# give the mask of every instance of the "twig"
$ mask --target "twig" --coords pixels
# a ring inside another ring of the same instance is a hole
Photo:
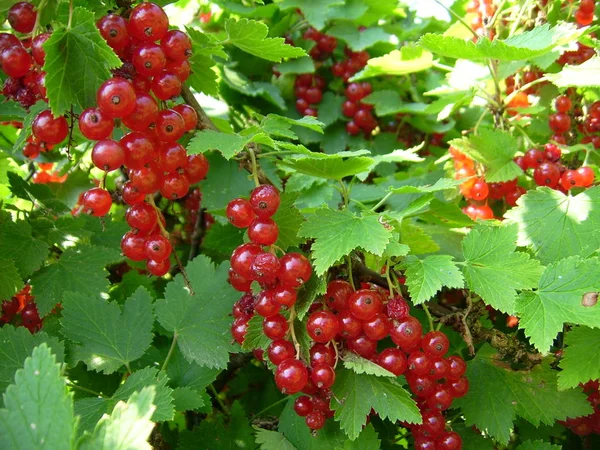
[[[174,332],[172,342],[166,357],[160,370],[165,371],[172,356],[176,347],[178,336],[177,332]]]
[[[196,253],[205,233],[204,218],[204,210],[201,208],[199,208],[196,218],[191,236],[190,249],[188,257],[188,261],[191,261],[196,255]]]

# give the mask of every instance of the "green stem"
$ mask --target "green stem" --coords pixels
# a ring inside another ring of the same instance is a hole
[[[72,20],[73,14],[74,9],[73,0],[70,0],[69,3],[69,13],[68,20],[67,29],[71,29]]]
[[[466,21],[456,13],[449,8],[444,4],[438,0],[434,0],[436,3],[442,7],[452,16],[459,22],[467,28],[476,38],[480,37]]]
[[[429,310],[426,304],[423,304],[423,309],[428,319],[429,325],[429,330],[431,331],[435,330],[434,329],[433,319]]]
[[[346,260],[347,258],[348,271],[348,275],[349,281],[351,285],[353,290],[356,290],[353,278],[352,267],[351,255],[347,255]]]
[[[388,192],[375,206],[371,208],[371,211],[374,212],[380,207],[384,205],[387,200],[395,193],[391,192]]]
[[[258,173],[256,157],[255,153],[254,153],[253,149],[249,148],[248,147],[248,151],[251,159],[252,175],[254,182],[256,187],[260,186],[260,182],[258,177]]]
[[[230,411],[229,410],[223,401],[219,396],[219,394],[216,390],[213,384],[211,383],[208,387],[212,393],[215,399],[224,413],[229,416],[230,415]]]
[[[255,417],[259,417],[260,416],[270,409],[276,406],[289,400],[289,398],[291,397],[287,396],[270,405],[266,407],[259,412],[255,414]]]
[[[521,7],[515,20],[514,20],[509,33],[509,37],[515,34],[516,31],[525,12],[530,6],[531,2],[531,0],[526,0],[522,7]]]
[[[69,380],[67,380],[67,385],[73,389],[74,389],[94,395],[98,397],[106,398],[106,396],[101,393],[92,390],[78,385],[73,383]]]
[[[178,336],[177,332],[174,332],[172,342],[166,357],[160,370],[165,371],[172,356],[176,347]]]

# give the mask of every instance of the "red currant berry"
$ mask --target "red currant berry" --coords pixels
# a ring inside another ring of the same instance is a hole
[[[156,276],[161,277],[165,275],[169,272],[171,266],[169,261],[171,260],[167,259],[160,261],[156,261],[149,258],[146,263],[146,267],[150,274]]]
[[[124,255],[128,258],[134,261],[141,261],[146,259],[145,244],[146,238],[140,235],[133,231],[128,231],[123,237],[121,241],[121,249]]]
[[[251,280],[253,275],[251,268],[253,262],[257,255],[263,253],[262,249],[259,245],[253,244],[242,244],[234,251],[231,257],[230,262],[232,268],[236,273],[240,274],[243,278]]]
[[[187,195],[189,191],[190,185],[188,178],[185,174],[181,174],[177,172],[173,172],[164,176],[162,187],[160,188],[160,192],[163,197],[170,200],[174,200],[182,198]]]
[[[231,224],[238,228],[246,228],[255,220],[256,216],[248,200],[237,198],[228,203],[226,210],[226,216]]]
[[[346,100],[342,105],[342,113],[347,117],[352,117],[358,112],[359,108],[357,103],[349,100]]]
[[[362,326],[363,322],[358,319],[348,310],[343,310],[338,314],[338,318],[340,322],[340,332],[341,336],[347,339],[350,338],[355,338],[361,335],[362,331]]]
[[[83,197],[83,204],[85,211],[97,217],[101,217],[107,214],[112,204],[112,199],[109,192],[100,188],[92,188],[85,193]]]
[[[153,78],[151,85],[151,88],[156,97],[165,101],[171,99],[180,95],[182,87],[182,82],[178,76],[175,73],[165,70]]]
[[[192,55],[192,44],[188,35],[178,30],[169,30],[161,41],[161,46],[168,59],[175,61],[182,61],[188,58]]]
[[[356,353],[364,358],[370,359],[376,352],[377,345],[377,341],[372,340],[365,336],[357,336],[359,337],[347,339],[347,343],[348,349]]]
[[[127,224],[133,229],[137,229],[140,233],[148,233],[156,227],[158,220],[157,212],[153,206],[148,203],[142,202],[131,206],[127,211],[125,216]]]
[[[202,154],[195,155],[188,155],[188,162],[185,173],[191,185],[199,182],[203,180],[206,176],[208,172],[209,168],[209,163],[207,158]]]
[[[9,9],[7,18],[10,25],[15,31],[26,34],[31,33],[35,25],[37,13],[34,9],[34,5],[28,2],[18,2]]]
[[[307,425],[309,429],[314,430],[318,430],[322,428],[325,424],[327,417],[323,412],[319,411],[312,411],[307,415],[305,420]]]
[[[455,432],[445,432],[440,436],[436,439],[435,443],[436,447],[435,446],[436,450],[462,450],[462,440],[459,434]]]
[[[340,324],[338,318],[333,313],[326,311],[319,311],[317,312],[313,312],[309,317],[306,326],[308,334],[314,342],[325,343],[334,339],[340,329]]]
[[[312,382],[320,389],[328,389],[334,384],[335,380],[335,371],[333,367],[329,365],[325,364],[319,364],[312,366],[311,377]]]
[[[402,375],[406,371],[408,366],[407,359],[403,351],[397,348],[386,348],[378,355],[377,362],[380,366],[397,376]]]
[[[297,288],[301,286],[309,280],[312,274],[312,268],[308,259],[299,253],[292,252],[283,256],[280,260],[281,268],[279,274],[279,281],[282,286],[293,288]]]
[[[123,136],[119,142],[124,151],[125,157],[125,165],[130,169],[141,169],[155,158],[155,144],[147,134],[140,132],[134,131]]]
[[[418,376],[425,376],[429,374],[431,367],[431,359],[424,352],[420,351],[415,351],[409,354],[408,361],[408,368],[411,373]]]
[[[276,339],[271,342],[267,350],[268,358],[273,364],[277,366],[286,360],[293,358],[296,354],[294,346],[291,342],[283,339]]]
[[[426,398],[426,402],[428,406],[432,409],[437,410],[445,410],[449,408],[453,401],[453,397],[449,387],[443,384],[438,384],[434,389],[432,393]]]
[[[443,332],[439,331],[430,331],[424,335],[421,341],[421,346],[425,353],[431,356],[436,357],[443,357],[447,352],[449,348],[450,343],[447,337]]]
[[[98,141],[93,148],[91,157],[94,164],[99,168],[107,172],[116,170],[125,163],[125,153],[120,144],[111,139],[103,139],[105,140]]]
[[[570,130],[571,124],[571,118],[567,114],[560,112],[550,115],[549,120],[549,126],[556,134],[560,135],[565,133]]]
[[[544,162],[537,167],[534,171],[533,176],[536,183],[540,186],[547,186],[551,188],[557,188],[561,175],[560,171],[557,165],[553,163],[549,162]]]
[[[587,187],[593,184],[595,178],[595,174],[593,170],[589,167],[585,166],[586,167],[581,167],[576,170],[577,176],[577,186],[582,187]]]
[[[408,350],[416,346],[420,342],[422,331],[422,327],[419,321],[415,317],[409,316],[394,322],[390,334],[393,342],[404,350]]]
[[[81,113],[78,120],[80,131],[85,137],[91,140],[98,140],[107,139],[112,134],[114,126],[114,120],[102,113],[100,109],[96,108],[88,108]]]
[[[267,246],[275,244],[279,235],[279,229],[276,223],[271,218],[256,218],[249,226],[247,230],[248,236],[251,242],[258,244]]]
[[[277,256],[271,253],[261,253],[255,257],[251,266],[252,280],[258,281],[259,283],[270,284],[276,281],[280,268],[280,264]]]
[[[166,14],[160,6],[150,2],[144,2],[135,7],[131,12],[127,26],[128,33],[140,41],[147,42],[154,42],[162,39],[167,34],[169,22]]]
[[[245,335],[246,335],[248,327],[248,322],[251,316],[241,316],[243,317],[236,318],[233,322],[231,328],[231,333],[234,339],[238,344],[242,345],[245,339]]]
[[[198,124],[198,115],[195,109],[188,105],[184,104],[180,104],[173,107],[173,109],[181,115],[184,120],[185,127],[185,131],[188,132],[195,130]]]
[[[285,317],[280,314],[275,315],[270,317],[263,318],[263,327],[262,325],[263,333],[270,339],[282,339],[287,333],[289,328],[288,323]]]
[[[118,51],[123,50],[129,43],[129,38],[127,30],[127,23],[125,19],[118,15],[114,14],[110,14],[105,16],[104,16],[97,22],[97,26],[102,36],[113,50]]]
[[[271,294],[276,301],[283,307],[287,308],[291,308],[296,302],[297,298],[297,291],[293,289],[287,288],[283,286],[277,286],[271,290]]]
[[[555,101],[555,107],[557,111],[557,112],[564,113],[568,113],[572,107],[572,103],[568,96],[563,95],[558,97],[557,97]]]
[[[143,202],[145,198],[145,194],[138,191],[136,187],[128,180],[123,186],[122,194],[123,201],[129,205],[137,204]]]
[[[341,280],[333,280],[328,283],[326,294],[324,296],[329,308],[335,311],[341,311],[347,308],[347,303],[348,299],[353,292],[352,286],[347,281]]]
[[[68,136],[68,125],[66,119],[62,116],[54,118],[50,110],[44,110],[37,115],[33,121],[32,126],[32,134],[41,142],[52,145],[60,143]]]
[[[383,339],[388,336],[389,332],[391,328],[391,324],[387,316],[382,313],[378,313],[374,318],[367,322],[363,322],[362,329],[365,335],[371,339],[377,341]]]
[[[431,410],[427,410],[422,413],[422,423],[419,430],[428,436],[432,437],[436,437],[442,434],[445,430],[445,421],[443,415],[439,411]]]
[[[280,204],[280,197],[279,193],[275,187],[271,185],[262,185],[255,188],[252,192],[250,198],[250,204],[258,218],[268,218],[274,215]]]
[[[377,292],[366,289],[362,289],[353,293],[348,300],[348,307],[351,313],[357,318],[362,321],[368,321],[374,319],[377,314],[383,310],[383,302],[381,297]]]
[[[132,113],[136,107],[136,94],[131,84],[126,80],[122,78],[114,77],[103,83],[97,92],[96,98],[99,109],[107,116],[113,118],[122,118]]]
[[[46,53],[42,45],[50,38],[51,34],[49,33],[42,33],[34,38],[32,41],[31,53],[36,64],[38,64],[40,67],[44,65]]]
[[[278,314],[281,310],[281,306],[275,300],[272,295],[270,291],[261,291],[258,295],[255,304],[255,310],[257,314],[263,317],[271,317]]]
[[[125,126],[133,131],[144,132],[155,122],[158,116],[158,105],[153,97],[144,92],[136,91],[135,108],[132,113],[122,118],[122,121]]]
[[[546,157],[544,153],[540,151],[535,149],[530,149],[532,150],[527,151],[523,159],[523,163],[526,168],[531,168],[535,169],[542,163],[546,161]]]
[[[186,60],[179,62],[168,60],[165,67],[165,71],[175,74],[179,80],[183,83],[188,79],[192,72],[191,68],[190,63]]]
[[[184,147],[177,143],[163,143],[160,148],[159,161],[161,168],[166,172],[180,172],[187,167],[188,162],[187,153]]]
[[[361,84],[359,83],[350,83],[346,88],[345,93],[347,98],[351,101],[356,102],[362,99],[365,95],[364,90]]]
[[[306,384],[308,380],[308,371],[305,365],[300,361],[296,359],[288,359],[278,364],[275,375],[275,383],[282,393],[290,395],[300,391]]]
[[[294,410],[298,416],[303,417],[307,416],[312,410],[313,406],[311,400],[308,396],[301,396],[295,399],[294,406]]]
[[[411,390],[416,396],[421,398],[425,398],[432,394],[436,385],[435,381],[431,377],[425,376],[407,376],[407,381]]]
[[[159,140],[167,142],[174,142],[181,138],[185,132],[185,124],[182,116],[174,110],[170,109],[159,111],[155,123],[157,136]]]
[[[465,362],[461,357],[457,356],[451,356],[446,359],[449,363],[449,366],[446,378],[450,380],[456,380],[463,376],[466,370],[466,366]]]
[[[310,364],[313,368],[316,365],[320,365],[324,364],[332,367],[335,365],[337,357],[334,349],[332,345],[327,345],[318,343],[313,345],[310,349]]]
[[[462,397],[468,393],[469,387],[469,383],[467,378],[462,377],[457,380],[452,380],[448,381],[448,386],[453,397],[458,398]]]
[[[151,236],[147,238],[145,243],[146,257],[151,260],[158,261],[163,261],[169,258],[172,248],[170,241],[166,237],[159,235],[155,236]]]
[[[236,290],[242,292],[249,292],[251,289],[251,281],[244,278],[238,274],[232,269],[230,268],[228,272],[228,280],[232,287]]]
[[[438,380],[446,377],[449,369],[449,363],[446,359],[440,358],[434,358],[431,364],[431,368],[429,374],[433,379]]]
[[[353,121],[351,121],[346,124],[346,130],[349,135],[354,136],[359,134],[360,132],[360,127]]]
[[[470,193],[471,198],[478,200],[483,200],[487,198],[489,193],[489,188],[487,183],[482,179],[476,179],[471,188]]]
[[[389,299],[389,300],[386,306],[386,310],[387,316],[391,319],[403,319],[409,315],[410,308],[408,304],[404,298],[398,295]]]

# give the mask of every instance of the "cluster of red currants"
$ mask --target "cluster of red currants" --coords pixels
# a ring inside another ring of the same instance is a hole
[[[471,27],[475,32],[480,33],[484,32],[486,23],[491,20],[497,10],[493,4],[493,0],[471,0],[466,7],[466,12],[473,15],[470,23]],[[488,37],[492,40],[495,36],[495,31],[490,28]]]
[[[575,14],[575,18],[578,25],[583,26],[587,26],[591,24],[594,20],[595,4],[595,0],[581,0],[578,8]]]
[[[35,172],[32,178],[32,182],[37,184],[58,183],[63,183],[67,180],[68,176],[67,174],[60,175],[58,171],[54,169],[54,163],[43,163],[39,162],[38,165],[39,170]]]
[[[587,399],[594,409],[594,412],[587,416],[574,418],[568,418],[565,422],[560,422],[574,433],[579,436],[586,436],[593,433],[600,434],[600,384],[598,380],[593,380],[581,385],[584,391],[588,395]]]
[[[29,330],[32,334],[41,329],[42,325],[42,320],[39,316],[33,295],[31,295],[31,285],[26,285],[22,290],[17,293],[9,300],[3,302],[0,309],[0,325],[8,323],[12,323],[18,326],[19,322],[16,317],[20,315],[20,324]]]
[[[14,31],[25,35],[24,39],[19,39],[15,35],[7,33],[0,34],[0,64],[3,70],[8,76],[4,83],[2,92],[4,96],[19,103],[23,108],[28,108],[34,104],[40,99],[46,99],[45,74],[40,68],[44,65],[45,53],[42,47],[43,43],[50,37],[50,33],[44,33],[37,36],[33,36],[37,15],[33,4],[26,2],[18,2],[9,9],[7,18]]]
[[[187,60],[191,54],[191,41],[184,32],[168,29],[168,18],[162,8],[153,3],[145,2],[133,8],[128,20],[112,13],[100,19],[97,25],[102,35],[123,61],[123,66],[117,70],[117,75],[103,83],[96,95],[97,107],[85,109],[79,117],[79,129],[86,138],[98,141],[92,149],[92,160],[95,166],[107,172],[113,171],[125,166],[129,180],[123,184],[122,199],[130,206],[126,214],[126,220],[131,229],[122,239],[121,248],[126,257],[135,261],[146,261],[148,272],[160,277],[169,271],[172,246],[164,227],[164,218],[153,203],[152,196],[157,192],[170,201],[187,196],[190,186],[204,179],[208,170],[208,161],[204,155],[187,155],[186,149],[177,142],[185,133],[196,129],[198,121],[197,112],[191,107],[182,103],[169,108],[158,106],[180,95],[183,81],[188,77],[189,71],[180,72],[181,67],[189,67]],[[82,211],[100,217],[106,215],[113,203],[109,191],[97,187],[86,192],[82,199]],[[111,139],[116,119],[131,131],[118,141]]]
[[[294,93],[297,99],[296,102],[296,110],[304,116],[312,116],[316,117],[318,114],[318,109],[317,105],[321,102],[323,95],[323,89],[325,88],[326,84],[325,80],[320,75],[302,74],[295,79]]]
[[[302,36],[304,40],[310,40],[316,43],[309,52],[309,54],[313,60],[320,61],[328,59],[337,47],[337,39],[334,37],[321,32],[310,26],[303,34]]]
[[[378,125],[378,122],[372,113],[373,105],[360,102],[361,100],[372,92],[372,87],[367,81],[362,83],[351,83],[346,86],[345,91],[345,95],[347,99],[342,105],[342,111],[345,116],[351,119],[346,125],[346,130],[349,135],[356,135],[363,131],[366,136],[369,136]]]

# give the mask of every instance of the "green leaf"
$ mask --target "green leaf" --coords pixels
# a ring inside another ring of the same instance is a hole
[[[362,102],[374,105],[377,116],[385,116],[400,113],[421,114],[425,114],[428,105],[424,103],[406,103],[401,97],[399,92],[397,91],[385,89],[386,90],[376,90],[360,101]]]
[[[14,262],[12,260],[0,259],[0,298],[5,299],[9,299],[22,288],[24,284]]]
[[[126,403],[122,401],[116,404],[110,416],[106,415],[101,418],[92,434],[86,434],[78,441],[78,450],[127,450],[131,449],[142,450],[151,450],[152,446],[147,441],[154,426],[150,418],[155,408],[153,404],[155,390],[153,386],[147,386],[140,391],[134,393]]]
[[[298,245],[302,240],[298,237],[298,233],[304,221],[304,217],[294,205],[299,196],[298,193],[290,192],[292,193],[284,192],[281,196],[281,200],[280,207],[272,219],[277,223],[279,230],[279,236],[276,245],[285,251],[290,247]]]
[[[517,450],[559,450],[562,448],[560,445],[556,445],[546,442],[539,440],[534,441],[526,440],[515,449]]]
[[[109,289],[109,281],[105,278],[109,273],[103,268],[109,263],[121,259],[118,250],[92,246],[82,246],[74,249],[67,249],[56,262],[43,268],[32,276],[32,283],[36,288],[36,303],[40,316],[44,316],[52,310],[56,305],[61,302],[66,291],[75,292],[82,296],[95,296],[103,292],[107,293]]]
[[[205,395],[191,388],[184,387],[182,388],[177,388],[172,392],[173,400],[173,404],[176,411],[192,411],[201,408],[206,405],[205,399]]]
[[[430,235],[425,232],[422,228],[404,220],[401,225],[401,243],[410,247],[410,252],[415,255],[436,252],[440,249],[439,245],[434,241]]]
[[[264,334],[262,325],[264,318],[257,314],[256,313],[249,321],[244,341],[241,348],[249,352],[255,349],[267,349],[272,340]]]
[[[231,321],[229,316],[233,303],[240,297],[227,283],[228,262],[215,267],[206,256],[198,256],[185,267],[194,293],[189,292],[182,275],[177,275],[173,281],[167,284],[165,291],[165,299],[156,301],[155,308],[158,320],[163,327],[178,336],[177,345],[187,360],[212,368],[225,368],[229,359],[229,352],[233,350],[229,330]]]
[[[314,260],[316,274],[321,275],[339,260],[354,250],[359,248],[377,255],[381,256],[391,237],[391,232],[379,220],[379,215],[366,215],[358,217],[346,209],[341,211],[328,209],[318,209],[314,214],[310,215],[300,229],[300,234],[305,237],[315,239],[312,249],[312,256]]]
[[[203,130],[196,133],[187,146],[188,154],[194,154],[203,153],[210,150],[218,150],[228,160],[243,150],[246,145],[251,142],[254,135],[244,137],[237,134],[228,134],[213,130]]]
[[[256,426],[254,426],[256,442],[260,447],[261,450],[296,450],[296,447],[280,432],[262,429]]]
[[[296,157],[282,160],[279,164],[293,169],[304,174],[326,179],[340,180],[345,177],[358,174],[367,171],[374,164],[374,159],[367,156],[361,156],[369,151],[344,152],[333,155],[329,155],[321,153],[315,153],[301,154]]]
[[[446,255],[433,255],[422,259],[413,256],[407,257],[405,264],[407,268],[405,272],[407,286],[412,300],[414,304],[420,304],[425,302],[432,298],[435,294],[445,286],[451,288],[462,288],[464,285],[463,275],[453,261],[453,257]]]
[[[328,15],[334,5],[343,5],[345,0],[283,0],[279,5],[280,9],[284,10],[292,8],[301,10],[304,16],[312,26],[319,30],[323,28],[328,18]]]
[[[600,260],[593,258],[584,260],[579,257],[572,257],[555,262],[547,266],[539,281],[536,292],[525,291],[518,297],[516,308],[520,318],[519,326],[524,329],[532,344],[542,352],[546,352],[566,322],[596,327],[600,325],[600,305],[588,307],[582,305],[582,296],[587,293],[600,291]]]
[[[501,358],[491,346],[484,344],[473,360],[468,362],[466,375],[469,380],[470,389],[466,396],[455,401],[457,406],[462,409],[467,426],[474,425],[494,438],[504,444],[508,443],[515,418],[519,416],[536,426],[553,423],[557,420],[563,420],[567,417],[578,417],[587,414],[592,410],[584,394],[579,390],[557,391],[556,373],[545,363],[537,365],[531,370],[512,371],[509,365],[502,363]]]
[[[491,182],[501,182],[511,180],[522,174],[522,170],[513,160],[519,145],[516,137],[503,130],[499,129],[480,128],[479,134],[451,140],[449,144],[485,166],[486,168],[486,181]]]
[[[573,86],[578,87],[596,87],[600,86],[600,59],[596,56],[578,65],[565,65],[562,70],[556,73],[547,73],[544,77],[560,88],[565,88]]]
[[[319,120],[327,127],[343,117],[342,110],[342,105],[346,98],[339,95],[335,95],[333,92],[327,91],[323,96],[321,103],[319,104],[318,113]]]
[[[314,73],[315,67],[313,59],[307,56],[284,62],[275,66],[275,69],[283,75],[288,74],[295,74]]]
[[[77,345],[74,350],[74,356],[85,362],[89,369],[109,374],[141,357],[152,343],[152,330],[154,319],[152,308],[152,300],[148,292],[141,286],[126,302],[122,310],[116,302],[108,302],[96,296],[81,293],[69,292],[65,294],[62,304],[63,308],[61,322],[63,329],[63,334]]]
[[[466,264],[463,270],[466,282],[470,289],[479,294],[486,303],[499,310],[513,315],[515,311],[516,290],[533,288],[540,278],[543,269],[538,261],[533,259],[526,253],[516,251],[517,230],[515,226],[496,226],[478,225],[463,240],[462,246]]]
[[[15,328],[9,325],[4,325],[0,330],[0,392],[4,391],[8,385],[14,381],[14,377],[16,370],[22,367],[27,357],[31,356],[32,352],[35,347],[45,343],[50,347],[57,358],[57,362],[62,363],[64,359],[64,348],[63,344],[53,337],[48,336],[45,332],[38,332],[32,335],[29,331],[22,327]]]
[[[167,373],[170,380],[169,385],[173,387],[188,387],[198,392],[204,391],[206,387],[214,381],[219,373],[220,370],[203,367],[193,362],[189,362],[183,355],[179,349],[175,349],[173,353],[170,361],[167,367]]]
[[[340,23],[328,29],[327,34],[335,37],[344,40],[353,51],[360,51],[368,48],[379,42],[390,42],[391,35],[387,33],[380,27],[372,27],[361,29],[359,30],[354,24],[348,23]]]
[[[600,378],[600,361],[595,357],[589,357],[592,355],[596,355],[600,353],[600,329],[593,329],[586,327],[576,327],[565,333],[565,343],[567,347],[563,351],[563,356],[559,364],[561,371],[558,375],[558,385],[559,389],[564,389],[576,387],[581,383],[585,383],[591,380],[595,380]]]
[[[236,91],[248,96],[255,97],[261,97],[270,103],[276,106],[281,110],[284,110],[286,106],[279,87],[271,83],[257,81],[255,82],[251,81],[243,74],[234,70],[227,66],[222,67],[222,80],[230,87]]]
[[[356,355],[355,353],[348,352],[343,355],[342,361],[343,360],[344,367],[353,371],[358,374],[362,374],[386,377],[396,377],[393,373],[388,371],[377,364],[369,360]]]
[[[404,194],[427,193],[437,192],[447,190],[454,189],[461,184],[465,180],[457,180],[445,178],[441,178],[436,181],[434,185],[412,186],[408,185],[397,188],[390,187],[389,191],[395,194]]]
[[[54,450],[71,449],[74,439],[75,424],[72,395],[68,391],[64,379],[61,375],[61,365],[56,362],[56,358],[46,344],[41,345],[33,349],[33,354],[25,360],[23,369],[19,369],[15,375],[15,383],[9,386],[4,395],[4,401],[5,409],[0,409],[0,440],[6,448],[17,449],[37,449],[46,448]]]
[[[301,321],[305,317],[314,301],[320,296],[326,293],[327,287],[327,282],[325,277],[313,275],[299,290],[296,305],[297,318]]]
[[[358,81],[379,76],[388,76],[392,75],[401,76],[426,70],[432,67],[433,63],[433,54],[421,48],[409,47],[404,47],[400,50],[395,50],[383,56],[370,59],[366,67],[351,78],[351,81]]]
[[[44,45],[46,57],[43,69],[47,74],[45,81],[50,108],[53,114],[58,115],[65,113],[74,105],[78,105],[82,110],[95,104],[96,92],[100,85],[111,76],[110,70],[120,66],[121,62],[99,33],[93,13],[77,6],[73,11],[71,28],[55,29]]]
[[[340,426],[351,440],[356,440],[366,422],[367,417],[372,408],[383,419],[388,419],[394,422],[401,420],[410,423],[421,423],[421,418],[418,408],[408,392],[403,389],[396,381],[389,378],[356,373],[351,370],[344,369],[337,372],[336,380],[332,388],[334,395],[331,406],[335,411],[334,419],[340,422]]]
[[[219,92],[219,89],[217,81],[217,74],[212,67],[215,66],[215,61],[210,57],[195,53],[188,60],[192,71],[186,83],[194,89],[195,91],[204,93],[211,96],[217,96]]]
[[[48,255],[48,245],[42,241],[33,237],[30,224],[24,221],[13,222],[9,220],[7,221],[0,221],[0,253],[3,257],[14,261],[16,268],[22,277],[27,277],[40,267]],[[0,296],[4,298],[9,296]]]
[[[275,62],[281,62],[282,58],[292,58],[306,56],[306,52],[302,48],[289,45],[285,43],[285,39],[279,37],[273,38],[267,37],[269,30],[265,24],[257,21],[245,19],[236,20],[230,19],[225,22],[225,30],[228,36],[228,41],[240,49],[255,56]]]
[[[535,190],[530,190],[518,200],[518,206],[508,211],[505,215],[507,222],[517,224],[519,229],[518,242],[519,246],[527,246],[531,248],[535,256],[543,263],[550,263],[566,257],[578,255],[584,257],[590,255],[600,247],[600,187],[596,186],[586,190],[575,196],[567,196],[558,191],[545,187],[540,187]]]
[[[22,120],[23,124],[23,127],[21,131],[18,135],[12,147],[12,153],[14,154],[22,150],[26,141],[27,137],[31,135],[31,129],[32,123],[38,113],[44,110],[49,109],[47,103],[41,100],[32,105],[29,110],[23,119],[15,119],[18,120]]]
[[[497,39],[491,40],[486,37],[481,37],[476,43],[455,37],[429,33],[421,37],[419,44],[423,47],[439,55],[459,59],[466,59],[474,61],[492,59],[503,61],[514,61],[532,59],[543,55],[551,51],[558,46],[565,44],[581,36],[586,30],[577,29],[573,24],[564,23],[551,28],[549,24],[545,24],[506,39]]]

